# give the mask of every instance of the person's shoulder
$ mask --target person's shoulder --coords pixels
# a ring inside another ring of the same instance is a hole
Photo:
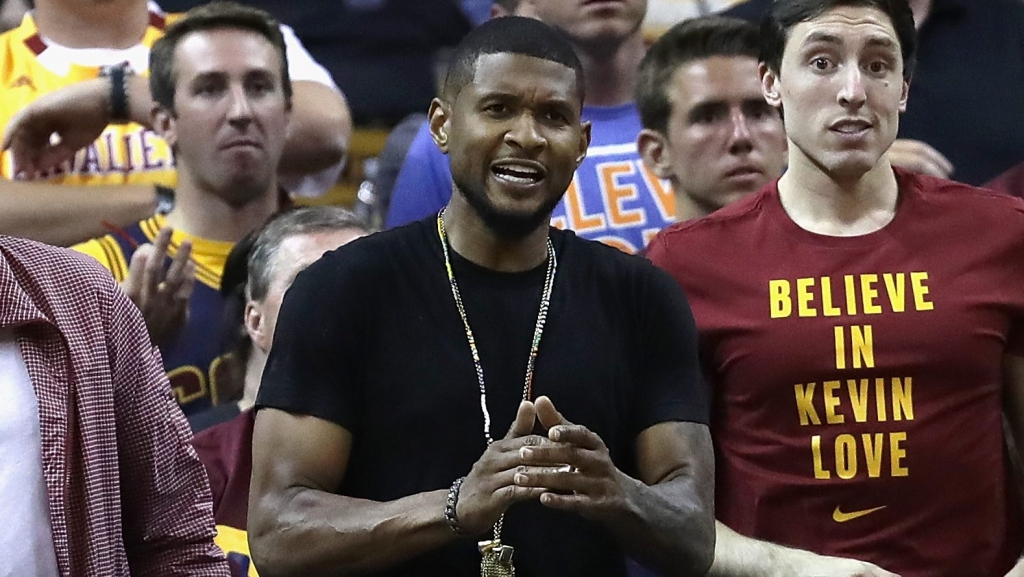
[[[925,202],[946,208],[951,211],[962,211],[954,214],[975,214],[984,213],[1024,215],[1024,200],[986,188],[978,187],[955,181],[896,170],[901,189],[908,189],[917,192]]]
[[[0,235],[0,248],[9,264],[17,263],[25,275],[49,279],[55,282],[65,279],[73,278],[90,285],[112,285],[112,280],[109,272],[93,259],[85,255],[67,248],[58,247],[26,239]]]
[[[625,276],[630,277],[654,273],[656,268],[650,260],[639,255],[627,253],[618,248],[599,241],[581,238],[574,231],[554,229],[552,233],[556,247],[562,246],[566,259],[571,259],[573,269],[579,271],[588,271],[586,274],[609,280]],[[597,282],[607,282],[605,279]]]
[[[355,275],[364,279],[375,279],[382,275],[413,264],[422,258],[430,238],[431,226],[435,220],[431,217],[358,238],[326,254],[308,269],[320,274],[348,277]]]
[[[64,303],[70,306],[83,300],[111,300],[116,290],[116,285],[109,271],[101,266],[96,260],[82,253],[29,240],[0,235],[0,250],[18,285],[31,296],[41,297],[52,304]]]
[[[752,223],[763,211],[765,204],[774,193],[774,184],[770,184],[757,191],[704,217],[675,223],[660,231],[653,242],[695,242],[699,239],[707,239],[713,241],[718,235],[727,234],[735,234],[735,230],[742,229]]]
[[[30,39],[37,38],[38,31],[31,16],[27,14],[19,25],[0,34],[0,71],[5,75],[24,70],[24,64],[31,59],[35,59],[36,53],[32,51],[27,43]],[[6,90],[19,89],[35,89],[31,79],[27,77],[23,79],[19,77],[17,83],[12,84],[13,78],[5,78],[3,88]]]
[[[1022,162],[983,185],[983,187],[989,189],[1002,193],[1017,197],[1024,198],[1024,162]]]
[[[250,444],[254,425],[254,411],[250,409],[238,413],[232,419],[215,424],[196,433],[193,438],[191,443],[202,461],[208,466],[211,461],[223,457],[225,452],[232,452],[243,446]]]

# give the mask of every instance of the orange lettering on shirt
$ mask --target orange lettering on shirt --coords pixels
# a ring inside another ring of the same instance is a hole
[[[645,219],[643,209],[623,209],[623,201],[636,200],[639,196],[637,186],[633,184],[620,184],[620,177],[634,175],[636,170],[632,162],[611,162],[598,164],[597,169],[601,184],[601,190],[604,195],[607,212],[613,227],[621,228],[643,224]]]
[[[603,230],[606,226],[606,222],[604,216],[600,213],[588,215],[583,204],[582,196],[579,191],[577,179],[575,175],[565,195],[566,211],[571,229],[582,235],[588,232]]]
[[[654,175],[640,159],[635,161],[640,170],[640,173],[643,178],[646,185],[651,192],[660,213],[664,221],[669,222],[674,221],[676,216],[676,200],[674,190],[668,180],[663,180]]]

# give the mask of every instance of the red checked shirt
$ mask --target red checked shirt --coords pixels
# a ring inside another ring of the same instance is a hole
[[[189,427],[173,398],[158,353],[151,344],[140,313],[118,289],[108,271],[72,252],[24,240],[0,236],[0,328],[13,328],[39,403],[42,456],[54,545],[62,577],[181,576],[228,576],[228,567],[213,541],[214,529],[210,489],[202,466],[191,447]]]

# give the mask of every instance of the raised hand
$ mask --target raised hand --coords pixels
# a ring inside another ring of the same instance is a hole
[[[474,465],[462,486],[456,508],[456,516],[463,528],[474,535],[486,532],[510,506],[518,502],[538,498],[547,490],[542,487],[524,487],[516,484],[514,479],[517,472],[524,470],[519,451],[525,447],[539,447],[550,443],[546,437],[532,434],[537,420],[535,404],[524,400],[519,407],[516,418],[505,437],[491,444]]]
[[[169,268],[165,270],[164,265],[173,230],[166,226],[158,234],[153,243],[139,246],[132,256],[129,266],[129,274],[121,284],[122,289],[141,311],[152,340],[157,345],[166,343],[187,321],[189,303],[195,280],[195,265],[190,259],[191,243],[183,240]]]

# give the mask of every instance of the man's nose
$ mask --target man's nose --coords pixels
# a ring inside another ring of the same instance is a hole
[[[513,124],[505,134],[505,141],[509,144],[527,150],[536,150],[542,148],[546,145],[546,140],[539,130],[535,119],[532,114],[524,113],[519,115],[513,120]]]
[[[731,135],[730,136],[730,152],[734,153],[752,150],[752,138],[747,114],[740,107],[735,107],[730,110]]]
[[[229,121],[236,123],[243,123],[251,121],[253,116],[253,108],[248,95],[244,87],[240,86],[235,86],[230,89],[229,96],[231,100],[229,110]]]
[[[859,66],[847,66],[845,71],[841,72],[842,76],[842,84],[838,93],[838,102],[845,107],[852,107],[856,108],[862,105],[866,99],[866,93],[863,80],[863,75]]]

